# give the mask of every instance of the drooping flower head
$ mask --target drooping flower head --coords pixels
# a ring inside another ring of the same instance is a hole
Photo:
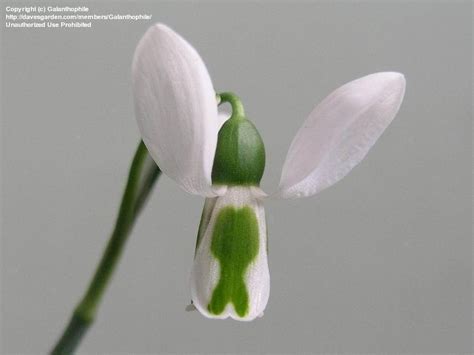
[[[252,320],[262,315],[269,298],[270,282],[267,258],[267,232],[262,201],[266,195],[259,187],[265,165],[265,151],[263,142],[255,126],[247,117],[240,99],[232,93],[216,93],[205,65],[198,53],[187,41],[164,24],[156,24],[147,31],[138,44],[132,66],[132,74],[136,117],[142,138],[152,157],[163,172],[187,192],[206,197],[199,228],[191,280],[191,295],[194,306],[206,317],[223,319],[230,317],[240,320]],[[369,75],[343,85],[328,96],[311,112],[291,143],[284,165],[276,197],[290,198],[311,196],[339,181],[356,165],[360,162],[396,115],[403,99],[405,88],[404,75],[394,72],[382,72]],[[230,118],[219,113],[218,105],[224,102],[232,104],[232,114]]]

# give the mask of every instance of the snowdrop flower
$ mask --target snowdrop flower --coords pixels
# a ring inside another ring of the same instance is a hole
[[[266,195],[259,188],[265,165],[265,152],[262,140],[256,128],[246,117],[243,106],[238,97],[230,93],[216,94],[204,62],[194,48],[178,34],[163,24],[156,24],[147,31],[138,44],[132,66],[133,85],[136,117],[143,141],[161,170],[187,192],[206,197],[199,228],[191,280],[191,292],[193,305],[206,317],[222,319],[230,317],[239,320],[250,321],[263,314],[270,294],[270,278],[267,260],[267,235],[264,210],[262,201]],[[343,85],[328,96],[312,111],[292,141],[283,168],[277,196],[287,198],[311,196],[337,182],[359,163],[395,116],[401,104],[405,89],[405,79],[401,73],[383,72],[369,75]],[[225,123],[218,111],[218,103],[227,102],[232,106],[232,116]]]

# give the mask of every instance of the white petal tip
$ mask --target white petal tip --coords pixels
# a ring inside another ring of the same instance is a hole
[[[399,72],[391,71],[388,71],[384,72],[380,72],[372,74],[369,75],[378,76],[384,77],[387,80],[398,80],[402,79],[405,80],[404,74],[403,74]]]
[[[165,24],[161,23],[157,23],[151,26],[150,26],[146,33],[146,35],[155,37],[155,38],[160,35],[163,35],[176,38],[182,40],[184,39],[175,31],[170,27]]]
[[[383,90],[383,89],[394,92],[399,92],[404,93],[406,85],[406,80],[404,74],[397,72],[377,72],[379,73],[370,74],[366,76],[356,80],[354,82],[359,82],[361,87],[367,88],[375,90]]]
[[[404,89],[406,85],[406,80],[405,75],[399,72],[379,72],[381,73],[376,73],[372,75],[378,75],[381,79],[387,83],[391,82],[395,85],[400,89]]]

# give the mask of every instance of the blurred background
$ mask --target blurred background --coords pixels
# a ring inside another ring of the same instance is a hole
[[[1,283],[2,353],[46,353],[59,335],[92,275],[113,225],[131,160],[140,136],[134,119],[130,74],[131,61],[136,44],[148,27],[157,21],[168,24],[191,42],[205,60],[217,91],[231,90],[239,94],[266,144],[267,166],[262,187],[269,193],[276,188],[287,149],[298,128],[316,104],[341,84],[376,71],[396,70],[407,75],[407,94],[397,117],[365,159],[341,182],[311,199],[266,201],[270,245],[271,297],[263,318],[254,322],[214,321],[183,311],[190,298],[188,283],[203,200],[185,193],[166,177],[162,177],[134,230],[97,319],[80,348],[81,353],[341,353],[472,353],[471,107],[472,51],[472,5],[470,1],[340,2],[151,2],[99,1],[68,4],[88,6],[93,14],[152,14],[152,20],[93,22],[93,29],[2,29],[2,177]]]

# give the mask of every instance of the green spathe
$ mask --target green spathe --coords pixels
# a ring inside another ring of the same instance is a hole
[[[226,121],[219,131],[217,144],[212,173],[212,183],[216,185],[251,185],[258,186],[263,175],[265,164],[265,151],[263,142],[261,137],[253,123],[246,118],[243,107],[238,97],[230,93],[223,93],[219,95],[221,102],[229,102],[232,106],[232,115],[230,119]]]
[[[258,254],[259,246],[259,231],[257,218],[255,213],[251,207],[236,208],[229,206],[223,208],[217,216],[212,236],[211,247],[211,251],[213,255],[220,263],[220,277],[217,285],[212,294],[212,297],[208,307],[210,313],[218,315],[224,311],[228,303],[232,303],[236,312],[240,317],[244,317],[249,310],[249,297],[247,288],[245,282],[245,274],[248,267]]]

